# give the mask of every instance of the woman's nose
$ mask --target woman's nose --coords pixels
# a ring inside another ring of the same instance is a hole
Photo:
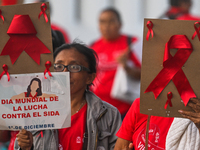
[[[63,71],[63,72],[67,72],[68,70],[66,66]]]

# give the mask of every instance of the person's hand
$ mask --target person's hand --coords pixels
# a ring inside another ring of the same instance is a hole
[[[179,113],[185,118],[187,118],[194,122],[194,123],[199,130],[200,132],[200,99],[195,98],[191,98],[187,105],[187,106],[191,107],[193,111],[189,111],[179,110]]]
[[[130,67],[127,62],[128,62],[129,56],[131,52],[130,48],[128,47],[117,59],[118,63],[122,66],[129,76],[134,79],[140,79],[141,73],[141,69],[137,67]]]
[[[32,146],[33,142],[33,137],[31,133],[32,132],[27,131],[24,129],[20,130],[20,131],[16,136],[19,147],[23,150],[30,150]]]
[[[134,147],[132,142],[121,138],[118,138],[115,145],[114,150],[134,150]]]
[[[133,143],[130,143],[129,145],[129,149],[133,150],[134,148]]]
[[[123,66],[123,68],[127,68],[127,66],[128,68],[127,63],[130,53],[130,48],[129,47],[125,50],[123,50],[125,51],[121,53],[117,58],[117,62]]]

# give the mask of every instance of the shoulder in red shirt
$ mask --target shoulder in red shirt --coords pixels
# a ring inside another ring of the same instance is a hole
[[[145,148],[145,141],[147,118],[148,116],[140,113],[140,100],[138,97],[133,103],[126,116],[123,121],[122,125],[117,134],[117,136],[123,139],[133,142],[134,148],[136,150],[140,150]],[[149,148],[159,150],[164,150],[165,148],[165,142],[167,134],[172,122],[173,122],[173,118],[160,117],[156,116],[151,116],[150,120],[149,129],[149,138],[148,140]]]

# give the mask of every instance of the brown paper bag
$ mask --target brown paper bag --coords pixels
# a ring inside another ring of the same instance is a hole
[[[193,48],[193,50],[187,60],[181,68],[182,69],[194,92],[198,99],[200,96],[200,68],[199,70],[200,63],[199,59],[200,55],[200,42],[197,35],[192,41],[192,37],[195,31],[194,24],[197,21],[173,20],[147,19],[145,19],[144,22],[143,48],[142,63],[141,86],[141,92],[140,96],[141,100],[140,105],[140,111],[145,114],[158,116],[169,117],[181,117],[178,111],[179,109],[187,110],[191,110],[189,107],[185,106],[181,99],[181,97],[177,89],[177,88],[172,80],[168,83],[156,99],[153,92],[144,93],[147,88],[150,84],[156,77],[164,67],[163,66],[163,60],[165,48],[165,45],[173,35],[186,35]],[[151,34],[148,41],[146,40],[146,36],[149,30],[146,25],[149,20],[153,23],[153,31],[154,35],[152,39]],[[171,100],[172,104],[172,108],[168,105],[166,110],[164,107],[168,98],[167,96],[168,92],[172,92],[172,98]],[[177,49],[170,49],[171,56],[173,56],[177,53]],[[164,75],[162,78],[165,79]]]
[[[13,5],[7,6],[0,6],[1,13],[4,18],[4,22],[0,17],[0,54],[1,54],[6,44],[9,40],[12,37],[7,34],[7,32],[15,15],[28,15],[30,18],[37,33],[36,32],[36,37],[44,44],[49,51],[51,53],[46,53],[40,55],[40,57],[37,50],[39,49],[38,44],[34,44],[34,46],[30,46],[35,48],[35,54],[38,54],[38,55],[40,59],[40,63],[38,65],[34,59],[29,56],[27,52],[23,51],[19,56],[16,61],[12,65],[10,56],[8,55],[0,55],[0,74],[3,70],[2,67],[5,63],[8,67],[8,72],[11,74],[33,73],[36,72],[44,72],[45,68],[45,64],[48,60],[49,61],[53,64],[53,58],[52,41],[51,31],[50,20],[49,3],[45,3],[47,7],[45,11],[46,14],[48,19],[48,22],[46,22],[44,14],[41,14],[39,19],[38,17],[41,12],[41,7],[42,3],[36,3],[32,4]],[[13,46],[14,48],[10,49],[13,53],[16,53],[15,48],[14,44]],[[50,69],[52,72],[53,70],[53,65],[52,65]],[[22,25],[19,23],[18,28]],[[22,45],[26,45],[25,41]],[[23,25],[24,23],[21,24]]]

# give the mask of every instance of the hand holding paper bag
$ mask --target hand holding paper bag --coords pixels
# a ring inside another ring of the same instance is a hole
[[[179,110],[180,114],[185,118],[187,118],[194,122],[194,123],[199,130],[200,132],[200,99],[195,98],[191,98],[190,101],[189,101],[187,106],[191,107],[193,111],[189,111]]]

